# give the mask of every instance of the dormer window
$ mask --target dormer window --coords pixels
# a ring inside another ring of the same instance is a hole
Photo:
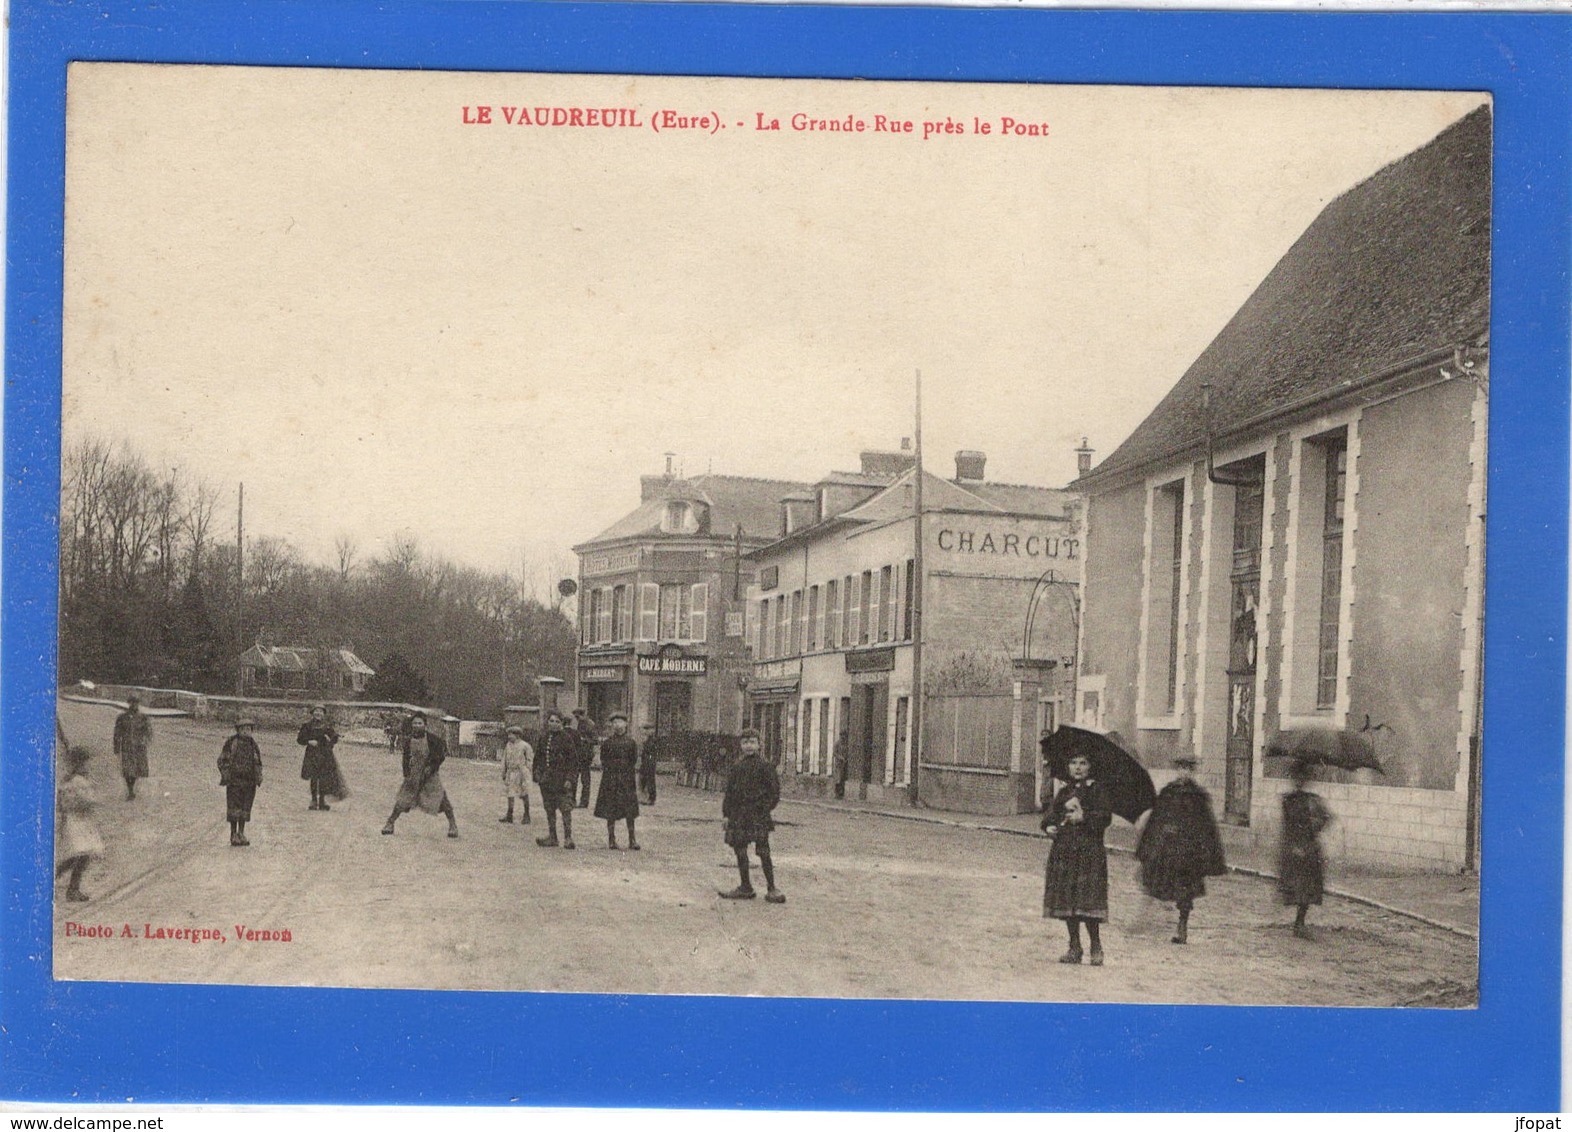
[[[662,520],[662,532],[672,534],[697,534],[700,530],[700,520],[698,509],[687,501],[674,500],[666,503]]]

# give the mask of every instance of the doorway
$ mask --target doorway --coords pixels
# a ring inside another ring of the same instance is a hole
[[[667,736],[691,730],[692,687],[686,681],[662,681],[655,684],[655,730],[657,735]]]
[[[851,765],[848,775],[849,780],[865,784],[885,782],[887,745],[886,724],[888,713],[888,683],[853,685],[850,748]]]

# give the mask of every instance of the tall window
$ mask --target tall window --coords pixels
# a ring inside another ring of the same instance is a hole
[[[818,585],[809,587],[807,609],[807,630],[806,651],[811,652],[818,651],[819,643],[818,639],[821,622],[819,609],[820,589]]]
[[[855,648],[858,641],[859,624],[858,595],[855,576],[846,576],[844,580],[843,600],[844,606],[842,640],[842,646],[846,648]]]
[[[653,583],[642,583],[639,587],[638,635],[640,640],[652,641],[657,639],[659,630],[660,585]]]
[[[803,594],[801,590],[796,590],[791,594],[790,611],[790,622],[789,655],[797,655],[801,653],[802,630],[802,616]]]
[[[611,619],[612,623],[611,640],[620,642],[631,640],[630,610],[628,600],[629,586],[620,585],[613,588],[611,594]]]
[[[913,559],[908,559],[905,566],[904,608],[903,629],[903,639],[910,642],[913,638],[913,624],[914,618],[916,581],[915,574],[915,563]]]
[[[1147,578],[1144,711],[1172,716],[1177,710],[1181,650],[1180,621],[1184,598],[1182,587],[1185,481],[1180,480],[1157,487],[1151,498],[1150,556]]]
[[[696,583],[691,586],[689,604],[691,610],[686,629],[684,639],[696,642],[703,642],[707,640],[708,607],[708,583]]]
[[[818,732],[817,755],[813,772],[822,774],[827,772],[829,764],[828,749],[828,735],[830,726],[829,715],[830,699],[826,697],[819,700],[819,723]]]
[[[1330,708],[1336,705],[1340,639],[1341,586],[1347,467],[1347,441],[1345,433],[1325,443],[1325,488],[1323,497],[1324,517],[1322,548],[1322,573],[1317,680],[1317,707]]]
[[[602,621],[602,611],[604,590],[599,587],[590,591],[588,612],[585,621],[585,644],[595,643],[600,639],[599,634]]]
[[[609,643],[612,639],[613,628],[612,593],[608,588],[599,588],[595,594],[596,598],[597,614],[596,622],[598,643]]]
[[[759,607],[759,636],[758,653],[761,658],[768,658],[774,655],[773,646],[775,630],[774,604],[770,598],[760,600]]]
[[[884,566],[880,571],[879,598],[878,638],[881,643],[892,639],[892,624],[894,616],[893,571],[892,566]]]
[[[839,586],[837,580],[832,579],[826,584],[824,608],[824,644],[826,649],[836,649],[839,645],[840,612],[839,601]]]
[[[786,656],[788,619],[788,612],[786,604],[786,596],[782,594],[777,596],[775,604],[775,615],[774,656]]]
[[[873,575],[871,570],[862,572],[861,578],[860,617],[859,643],[867,644],[873,631],[872,618],[876,611],[876,599],[873,587]]]

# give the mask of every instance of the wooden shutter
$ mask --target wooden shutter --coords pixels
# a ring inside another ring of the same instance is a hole
[[[691,609],[690,640],[697,642],[707,641],[708,587],[708,583],[696,583],[691,588]]]
[[[638,640],[651,641],[657,639],[659,599],[659,586],[653,582],[639,585]]]

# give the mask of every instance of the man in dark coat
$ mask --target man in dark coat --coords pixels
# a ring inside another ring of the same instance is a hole
[[[766,901],[775,904],[784,903],[786,898],[776,886],[768,834],[775,827],[771,814],[779,801],[780,785],[776,769],[760,757],[761,745],[759,732],[748,728],[738,737],[742,756],[729,770],[723,801],[724,839],[735,851],[741,882],[737,888],[718,893],[724,899],[754,899],[755,893],[751,882],[748,847],[751,843],[755,847],[767,885]]]
[[[584,709],[578,708],[573,711],[573,728],[579,751],[578,779],[580,792],[577,804],[578,808],[588,808],[591,800],[592,772],[596,746],[595,721],[588,717]]]
[[[628,720],[621,712],[611,715],[612,734],[601,743],[601,781],[593,814],[607,823],[608,849],[619,849],[616,834],[616,821],[626,820],[628,835],[628,848],[635,851],[641,849],[636,839],[635,824],[640,810],[636,778],[639,754],[637,743],[627,734]]]
[[[427,731],[427,721],[424,712],[417,712],[411,717],[409,733],[401,737],[401,758],[404,780],[395,799],[392,812],[381,833],[392,836],[398,816],[417,807],[426,813],[440,813],[448,819],[448,838],[458,838],[458,832],[455,814],[440,778],[440,767],[446,757],[445,740],[439,735]]]
[[[561,816],[563,832],[561,847],[575,849],[571,826],[579,769],[580,754],[575,734],[565,728],[562,715],[555,710],[547,715],[547,729],[536,750],[531,776],[539,786],[549,829],[548,836],[536,839],[537,846],[558,847],[557,816]]]
[[[1178,911],[1178,924],[1172,943],[1187,944],[1188,922],[1194,899],[1206,893],[1204,878],[1226,873],[1223,849],[1208,793],[1191,777],[1198,761],[1187,754],[1172,760],[1178,776],[1158,793],[1134,852],[1141,866],[1141,883],[1146,892],[1157,899],[1174,902]]]
[[[134,693],[127,697],[127,709],[116,719],[113,736],[113,748],[120,760],[122,773],[127,789],[126,800],[135,800],[135,780],[149,776],[148,750],[151,738],[151,729],[148,717],[140,711],[140,697]]]

